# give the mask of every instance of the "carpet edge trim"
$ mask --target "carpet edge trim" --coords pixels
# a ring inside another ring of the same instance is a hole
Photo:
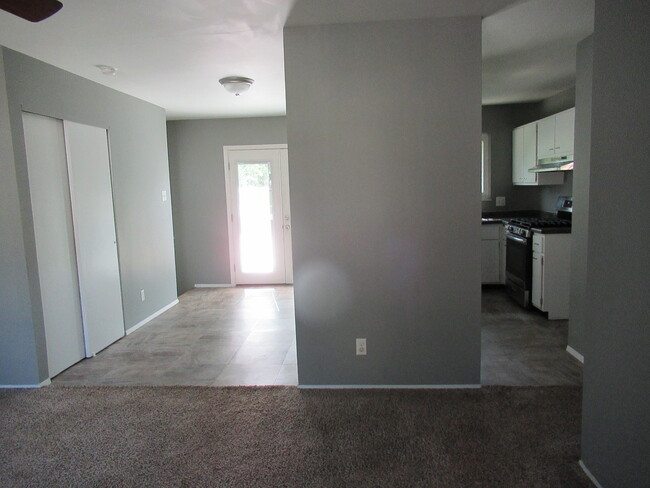
[[[480,389],[482,385],[478,384],[452,384],[448,385],[298,385],[298,389]]]

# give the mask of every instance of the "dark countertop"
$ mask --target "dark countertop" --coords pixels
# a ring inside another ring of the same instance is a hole
[[[521,217],[551,218],[555,217],[555,214],[548,212],[532,210],[515,210],[511,211],[483,212],[481,222],[483,224],[501,224],[510,219]]]
[[[504,218],[482,217],[481,221],[482,225],[489,224],[504,224],[505,222]]]
[[[570,234],[571,232],[571,227],[554,227],[550,228],[531,228],[531,229],[534,233],[547,234]]]

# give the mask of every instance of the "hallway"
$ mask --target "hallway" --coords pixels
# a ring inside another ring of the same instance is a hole
[[[52,384],[115,385],[192,385],[213,386],[236,385],[297,385],[296,347],[293,302],[293,289],[290,285],[269,287],[206,288],[193,289],[179,297],[179,304],[104,350],[95,357],[83,360],[52,379]]]

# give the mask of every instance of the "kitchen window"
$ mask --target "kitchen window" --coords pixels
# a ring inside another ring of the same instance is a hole
[[[482,134],[481,151],[481,189],[482,201],[486,201],[491,200],[491,178],[490,151],[489,134]]]

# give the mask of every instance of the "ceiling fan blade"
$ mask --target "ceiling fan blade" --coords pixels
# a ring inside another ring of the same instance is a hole
[[[0,0],[0,9],[4,10],[31,22],[39,22],[49,17],[61,9],[63,4],[57,0]]]

